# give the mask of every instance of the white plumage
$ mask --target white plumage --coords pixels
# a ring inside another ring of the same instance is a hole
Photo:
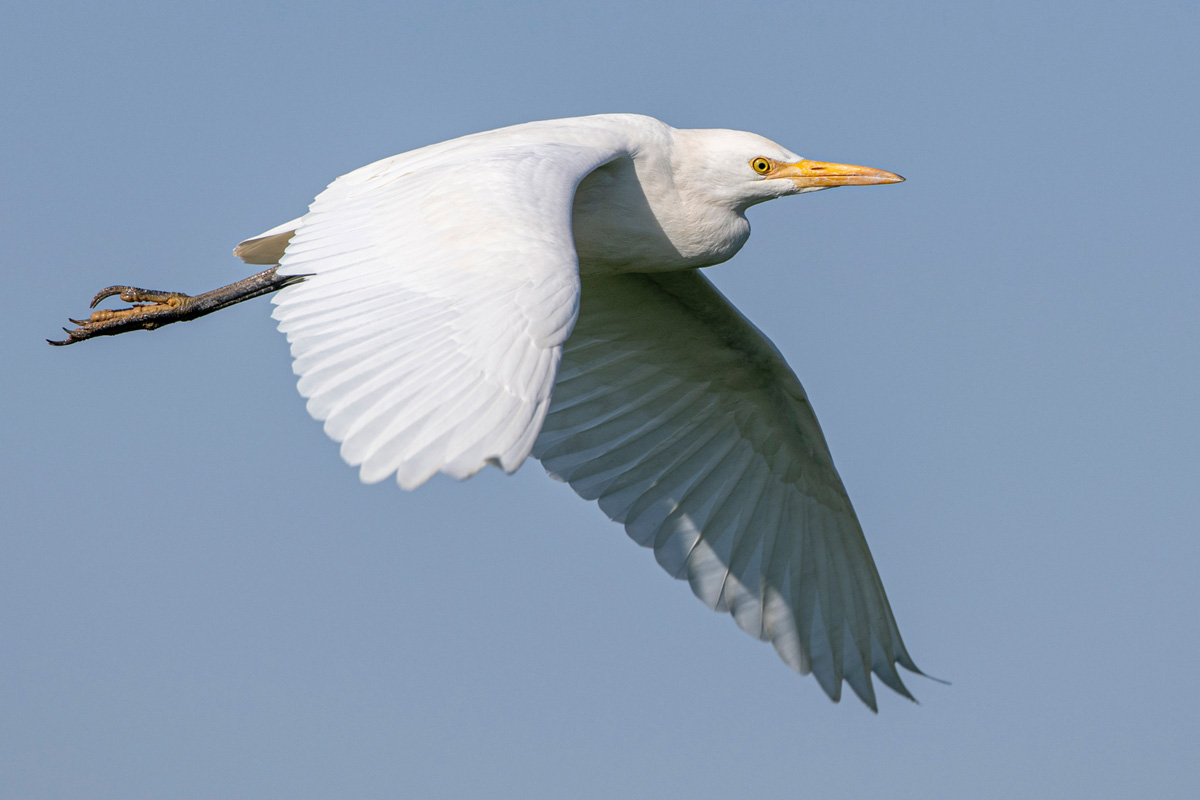
[[[842,185],[897,182],[900,177],[879,170],[807,161],[762,137],[742,132],[677,130],[646,116],[604,115],[533,123],[456,139],[379,161],[339,178],[317,197],[306,215],[242,243],[234,252],[250,263],[280,264],[279,274],[311,276],[277,293],[275,316],[290,342],[301,394],[365,482],[394,476],[408,490],[440,471],[464,479],[491,462],[511,473],[531,454],[586,499],[593,500],[711,608],[729,612],[745,631],[772,642],[785,662],[802,673],[813,672],[831,699],[839,700],[843,678],[872,709],[876,707],[870,672],[907,697],[894,664],[918,671],[905,649],[862,532],[803,389],[778,350],[695,270],[735,255],[750,234],[745,209],[774,197]]]

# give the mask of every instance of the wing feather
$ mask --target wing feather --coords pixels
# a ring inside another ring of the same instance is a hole
[[[368,482],[394,475],[404,488],[416,487],[440,470],[463,479],[491,462],[513,472],[528,455],[547,410],[562,347],[574,324],[579,296],[578,265],[571,230],[571,210],[577,184],[591,171],[628,151],[612,132],[579,145],[553,141],[554,130],[518,127],[445,143],[380,161],[341,177],[316,198],[307,215],[239,245],[235,252],[247,259],[279,258],[279,274],[308,276],[306,280],[278,293],[274,315],[290,341],[300,393],[308,399],[308,410],[342,446],[342,455]]]
[[[898,663],[918,673],[904,647],[859,524],[802,387],[773,345],[729,304],[698,271],[677,273],[585,277],[577,326],[566,344],[550,409],[533,453],[554,477],[568,482],[583,498],[592,499],[638,543],[654,549],[657,560],[674,577],[688,580],[695,594],[711,608],[730,613],[742,630],[772,642],[784,661],[801,673],[813,673],[826,693],[837,701],[844,681],[871,709],[877,707],[871,673],[902,695],[911,697],[893,666]]]

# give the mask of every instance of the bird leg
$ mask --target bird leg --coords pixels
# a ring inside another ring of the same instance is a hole
[[[229,285],[195,296],[180,293],[149,290],[128,286],[110,286],[98,292],[91,302],[91,309],[108,297],[119,296],[122,301],[134,304],[128,308],[112,310],[104,309],[94,311],[87,320],[69,320],[80,327],[73,329],[63,328],[69,338],[60,341],[46,340],[49,344],[57,346],[67,345],[98,336],[116,335],[138,329],[151,330],[173,323],[195,319],[243,301],[271,293],[303,280],[305,276],[281,276],[276,274],[278,266],[273,267]]]

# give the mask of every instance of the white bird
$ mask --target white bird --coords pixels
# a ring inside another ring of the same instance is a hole
[[[314,200],[307,214],[240,243],[233,252],[248,263],[278,266],[226,289],[195,297],[115,286],[101,293],[152,304],[96,313],[63,343],[191,318],[276,289],[274,316],[287,336],[306,406],[366,483],[394,477],[405,490],[418,487],[439,471],[463,480],[490,463],[512,473],[531,455],[619,524],[712,609],[729,612],[742,629],[773,644],[785,663],[804,675],[811,672],[835,702],[845,679],[868,707],[877,708],[870,673],[911,699],[894,665],[921,674],[905,649],[866,541],[803,388],[776,347],[728,302],[697,269],[732,258],[750,236],[745,210],[765,200],[837,186],[894,183],[904,179],[879,169],[809,161],[756,134],[725,130],[680,130],[643,115],[603,115],[529,123],[454,139],[382,160],[341,176]]]

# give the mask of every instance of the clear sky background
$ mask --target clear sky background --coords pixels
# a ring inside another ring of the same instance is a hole
[[[647,2],[114,3],[14,3],[0,25],[0,338],[4,349],[0,435],[0,798],[646,797],[1193,797],[1200,782],[1200,481],[1199,12],[1196,3],[651,3]],[[531,461],[511,479],[492,469],[464,484],[440,477],[415,493],[361,484],[305,410],[265,300],[199,322],[54,350],[42,342],[112,282],[198,293],[249,274],[228,252],[236,242],[293,217],[334,177],[380,157],[455,136],[527,120],[612,111],[649,113],[676,126],[753,129],[810,158],[879,166],[907,176],[904,186],[824,192],[753,208],[754,235],[739,257],[708,275],[782,350],[808,389],[861,518],[910,651],[923,668],[954,685],[911,679],[920,706],[883,691],[878,716],[850,696],[838,705],[662,572],[651,555]]]

